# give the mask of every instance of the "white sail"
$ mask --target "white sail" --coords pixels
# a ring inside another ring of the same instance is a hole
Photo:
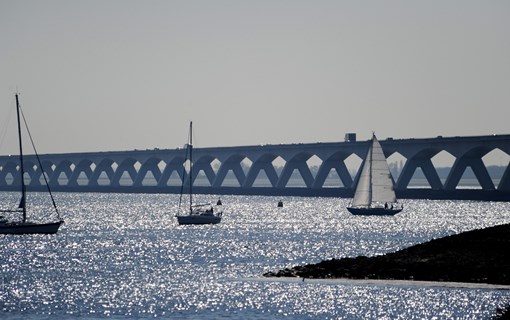
[[[362,169],[355,191],[354,197],[351,204],[354,207],[368,207],[371,202],[371,169],[372,163],[370,160],[372,156],[372,145],[368,151],[367,155],[363,163]]]
[[[352,207],[369,207],[373,203],[378,203],[383,204],[396,202],[396,196],[393,187],[393,182],[387,162],[380,144],[374,134],[371,145],[364,163],[352,203]]]

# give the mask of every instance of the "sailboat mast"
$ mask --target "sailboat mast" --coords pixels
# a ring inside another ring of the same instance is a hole
[[[371,206],[372,202],[372,194],[373,184],[372,180],[373,172],[373,151],[374,139],[375,135],[373,135],[370,148],[369,151],[369,183],[369,206]]]
[[[192,121],[190,121],[189,141],[190,159],[189,181],[190,187],[190,215],[192,211],[192,199],[193,195],[192,188],[192,179],[193,181],[192,172],[193,163],[192,152],[193,147],[192,136]]]
[[[19,154],[20,166],[21,186],[21,190],[22,196],[20,204],[21,209],[22,207],[23,215],[23,222],[26,222],[26,188],[24,178],[24,163],[23,159],[22,138],[21,128],[20,113],[19,98],[17,92],[15,95],[16,100],[17,120],[18,127],[19,145]]]

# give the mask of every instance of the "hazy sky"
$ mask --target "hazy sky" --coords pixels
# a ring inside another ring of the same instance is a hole
[[[189,120],[194,120],[197,147],[342,141],[346,132],[356,132],[359,139],[367,139],[374,130],[380,139],[394,138],[500,134],[510,134],[510,1],[463,0],[439,1],[376,1],[222,0],[186,1],[70,0],[55,1],[0,0],[0,154],[16,153],[14,93],[19,90],[23,108],[40,153],[123,150],[154,148],[174,148],[186,143]]]

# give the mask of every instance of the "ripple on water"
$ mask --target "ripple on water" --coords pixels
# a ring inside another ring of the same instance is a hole
[[[59,234],[52,236],[3,236],[1,256],[0,310],[2,318],[39,318],[45,315],[68,317],[134,316],[138,317],[169,316],[181,318],[237,318],[268,319],[289,316],[293,318],[369,318],[390,319],[427,318],[488,318],[501,305],[510,300],[508,291],[449,288],[430,288],[280,281],[256,280],[264,272],[338,257],[382,254],[435,238],[472,229],[510,222],[510,203],[408,200],[404,212],[394,217],[359,217],[348,214],[345,209],[346,199],[284,197],[284,208],[276,208],[278,197],[222,196],[226,213],[221,224],[212,226],[177,226],[174,216],[178,199],[173,195],[97,194],[57,194],[56,198],[67,221]],[[30,199],[36,202],[35,210],[43,210],[43,195],[36,194]],[[5,192],[0,200],[10,201],[16,197]]]

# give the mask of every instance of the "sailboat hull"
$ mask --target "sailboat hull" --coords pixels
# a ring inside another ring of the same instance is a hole
[[[213,215],[209,215],[205,216],[201,215],[193,215],[181,216],[177,215],[177,220],[180,225],[190,225],[211,224],[216,224],[221,222],[221,217]]]
[[[63,223],[64,222],[60,221],[59,222],[39,224],[40,223],[10,223],[0,224],[0,234],[55,234]]]
[[[394,215],[402,211],[402,209],[401,208],[397,209],[374,208],[358,208],[348,207],[347,210],[354,215],[366,215],[364,216],[373,215],[377,215],[381,216],[388,215]]]

